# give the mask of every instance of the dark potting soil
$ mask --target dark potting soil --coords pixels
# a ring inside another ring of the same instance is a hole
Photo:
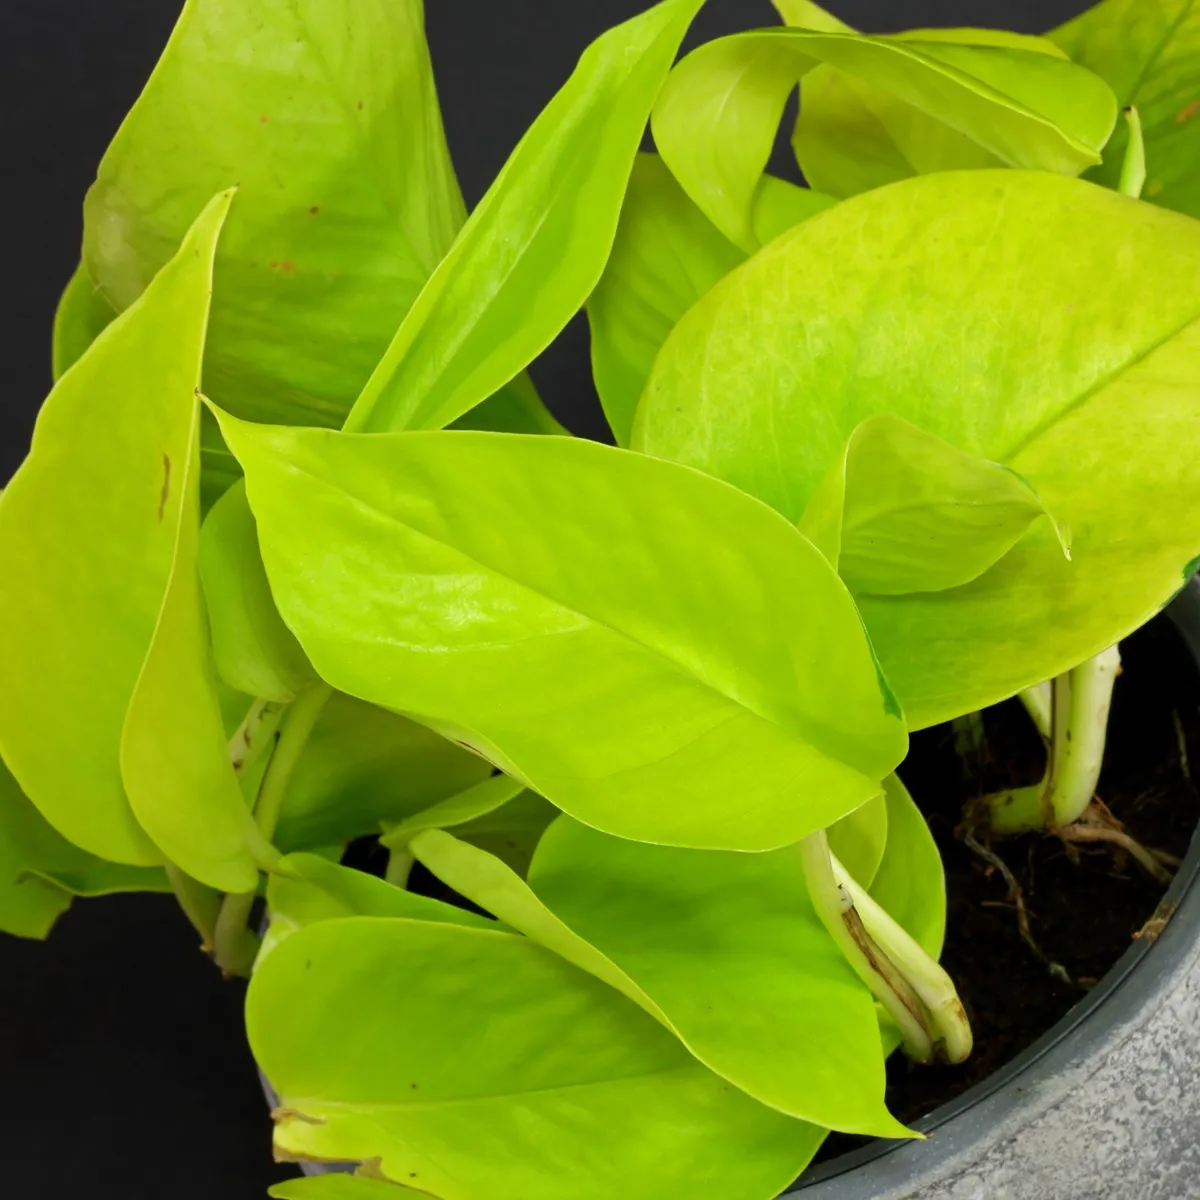
[[[889,1062],[887,1101],[892,1112],[905,1123],[921,1117],[997,1071],[1061,1019],[1121,956],[1136,936],[1155,936],[1152,921],[1164,889],[1122,851],[1098,844],[1069,850],[1055,837],[1033,834],[999,840],[990,845],[1012,872],[1023,892],[1032,935],[1046,959],[1063,967],[1072,982],[1057,979],[1022,938],[1008,886],[999,870],[973,853],[958,836],[965,805],[976,796],[1039,781],[1046,761],[1041,741],[1020,702],[1014,699],[984,712],[985,744],[977,756],[959,757],[950,725],[917,732],[900,774],[926,816],[945,863],[948,895],[947,937],[942,962],[958,987],[975,1035],[972,1058],[960,1066],[916,1066],[898,1052]],[[1121,644],[1124,671],[1116,682],[1105,760],[1096,793],[1131,836],[1149,848],[1183,858],[1200,818],[1200,680],[1191,656],[1169,620],[1161,616]],[[824,1160],[862,1144],[864,1140],[833,1134],[819,1156]]]

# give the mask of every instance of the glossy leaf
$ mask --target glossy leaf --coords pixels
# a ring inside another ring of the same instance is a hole
[[[1140,627],[1176,591],[1200,546],[1200,525],[1194,517],[1200,455],[1191,453],[1200,414],[1200,224],[1084,183],[1040,174],[1000,171],[924,177],[846,201],[778,240],[721,283],[682,320],[660,355],[638,413],[633,445],[713,472],[798,519],[855,426],[868,416],[890,412],[959,447],[1017,470],[1072,533],[1072,561],[1067,561],[1048,521],[1040,521],[996,567],[965,587],[924,595],[863,598],[861,607],[873,644],[914,728],[973,711],[1072,667]]]
[[[621,995],[523,937],[435,923],[359,918],[316,924],[288,938],[263,964],[249,988],[247,1019],[252,1049],[280,1098],[275,1135],[278,1155],[374,1162],[374,1172],[448,1200],[559,1200],[568,1193],[575,1200],[657,1200],[676,1191],[701,1200],[726,1200],[732,1189],[749,1200],[767,1200],[792,1180],[814,1151],[812,1129],[756,1103],[699,1065],[670,1034]]]
[[[635,162],[612,253],[599,284],[588,301],[593,372],[604,411],[619,445],[627,445],[636,406],[658,350],[680,317],[723,276],[746,259],[746,255],[721,234],[688,197],[657,154],[640,154]],[[752,219],[755,236],[762,244],[832,204],[831,199],[764,174],[755,197]]]
[[[492,857],[442,832],[425,832],[412,841],[412,853],[443,882],[531,938],[614,987],[672,1030],[700,1061],[755,1098],[795,1117],[851,1132],[903,1137],[905,1131],[883,1107],[884,1070],[873,1003],[811,908],[796,853],[791,849],[765,855],[689,851],[646,845],[604,835],[565,818],[552,825],[535,854],[529,886]]]
[[[224,417],[225,433],[245,469],[270,581],[282,613],[323,677],[343,691],[407,714],[471,745],[504,771],[583,821],[641,840],[759,851],[792,842],[869,800],[906,749],[904,725],[881,679],[850,597],[818,551],[786,522],[732,488],[669,463],[584,441],[462,432],[363,436],[244,425]]]
[[[450,428],[483,430],[501,432],[554,435],[569,435],[569,431],[551,415],[541,400],[528,374],[523,372],[496,393],[451,423]]]
[[[31,452],[0,501],[0,654],[6,683],[0,691],[0,751],[31,800],[71,841],[111,861],[150,866],[163,856],[135,818],[122,781],[120,747],[125,716],[156,633],[173,571],[184,588],[187,566],[180,553],[195,515],[187,491],[199,417],[196,397],[211,282],[211,255],[230,196],[224,195],[207,208],[180,251],[136,304],[102,334],[82,360],[58,382],[39,415]]]
[[[654,135],[662,156],[685,189],[725,235],[750,253],[755,249],[750,222],[751,201],[771,150],[786,100],[800,79],[822,62],[863,79],[964,135],[1009,165],[1076,175],[1096,162],[1115,124],[1118,109],[1109,87],[1092,74],[1056,57],[1009,48],[889,39],[789,28],[751,31],[705,44],[686,58],[672,74],[654,111]]]
[[[561,815],[559,810],[542,797],[527,789],[522,791],[513,799],[490,813],[481,815],[454,828],[455,836],[495,856],[522,877],[527,875],[530,863],[542,836],[551,823]]]
[[[406,1197],[430,1200],[429,1192],[417,1192],[389,1181],[382,1181],[363,1176],[336,1173],[286,1181],[271,1188],[267,1194],[275,1200],[402,1200]]]
[[[810,184],[841,198],[916,174],[955,169],[973,169],[1004,165],[1002,160],[967,136],[864,78],[823,63],[801,80],[801,106],[792,140],[799,162]],[[1051,41],[1001,30],[962,28],[917,30],[894,35],[897,39],[996,47],[1066,57]],[[829,32],[856,32],[808,0],[777,0],[776,4],[788,25]]]
[[[56,311],[53,331],[52,360],[53,378],[55,382],[85,353],[95,339],[115,318],[116,312],[91,281],[81,263],[73,274],[64,291]]]
[[[325,706],[298,763],[286,795],[275,837],[276,844],[283,850],[302,850],[378,833],[384,823],[402,820],[485,780],[492,773],[489,763],[415,722],[342,693],[335,693]]]
[[[373,431],[439,428],[450,423],[508,382],[543,350],[581,307],[599,279],[614,239],[621,202],[648,116],[685,32],[703,0],[664,0],[649,11],[607,32],[587,49],[570,79],[529,129],[411,309],[356,404],[346,427]]]
[[[217,667],[224,682],[245,694],[279,702],[289,702],[316,677],[296,639],[283,622],[274,603],[259,551],[256,527],[246,499],[243,481],[233,485],[211,509],[201,529],[198,562]]]
[[[389,849],[405,848],[418,833],[430,830],[443,830],[467,824],[496,811],[515,798],[525,789],[521,783],[503,775],[495,775],[390,827],[381,843]]]
[[[1152,202],[1200,218],[1200,30],[1200,9],[1190,0],[1106,0],[1047,35],[1077,62],[1095,72],[1112,87],[1121,105],[1136,105],[1145,135],[1148,175],[1142,197]],[[1128,130],[1122,122],[1105,151],[1103,165],[1093,172],[1094,179],[1116,188],[1128,143]]]
[[[85,206],[85,260],[91,277],[118,309],[130,305],[174,250],[189,225],[214,191],[239,184],[239,201],[221,243],[204,386],[225,405],[251,419],[339,425],[429,274],[449,247],[465,215],[445,144],[425,38],[421,0],[257,0],[253,5],[188,0],[163,58],[105,156]]]
[[[965,452],[895,416],[884,414],[866,419],[855,429],[806,508],[798,527],[824,552],[854,594],[896,595],[946,590],[972,581],[1001,559],[1042,515],[1053,521],[1031,486],[1009,468]],[[1068,555],[1065,532],[1058,530]]]

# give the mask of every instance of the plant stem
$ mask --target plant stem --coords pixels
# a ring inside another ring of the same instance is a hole
[[[940,1056],[950,1063],[961,1063],[970,1055],[973,1044],[972,1032],[960,999],[949,975],[850,875],[834,855],[829,854],[833,875],[839,885],[849,896],[867,934],[897,969],[919,999],[927,1013],[929,1031]]]
[[[313,729],[332,691],[328,685],[318,684],[305,690],[284,710],[273,736],[274,746],[260,786],[248,832],[251,851],[261,869],[270,871],[281,856],[272,843],[289,783]],[[228,894],[221,905],[214,936],[214,958],[228,976],[249,974],[261,941],[247,926],[257,893]]]
[[[236,774],[242,778],[249,774],[272,739],[287,704],[258,698],[254,700],[242,722],[228,743],[228,756]]]
[[[1129,106],[1124,109],[1124,114],[1128,127],[1129,137],[1119,179],[1118,190],[1124,195],[1134,198],[1140,198],[1146,180],[1146,162],[1143,132],[1138,110],[1133,106]]]
[[[1041,785],[1010,790],[987,798],[991,828],[1001,835],[1045,828],[1055,831],[1080,819],[1091,801],[1102,766],[1113,686],[1120,671],[1120,651],[1114,646],[1052,681],[1053,702],[1050,758],[1046,774]]]
[[[205,953],[213,954],[215,945],[215,933],[222,902],[220,893],[192,878],[173,864],[167,863],[165,870],[173,892],[181,908],[201,937],[201,945]]]
[[[385,876],[386,881],[400,888],[407,888],[409,877],[415,861],[413,855],[408,851],[407,846],[402,847],[394,847],[390,850],[388,864]]]
[[[333,690],[327,684],[317,684],[300,693],[284,713],[276,733],[276,743],[263,779],[254,808],[255,822],[264,839],[269,842],[274,836],[288,785],[313,729]]]
[[[839,884],[835,875],[825,830],[810,835],[797,844],[809,893],[818,916],[858,976],[889,1014],[900,1030],[905,1051],[914,1061],[927,1062],[933,1058],[933,1041],[925,1024],[926,1016],[920,999],[887,956],[870,938],[849,895]]]

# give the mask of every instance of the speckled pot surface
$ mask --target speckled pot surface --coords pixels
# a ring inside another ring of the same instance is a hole
[[[784,1195],[810,1200],[1200,1200],[1200,840],[1197,836],[1158,912],[1169,918],[1157,939],[1137,941],[1076,1008],[1008,1066],[914,1126],[929,1137],[925,1142],[884,1143],[833,1160],[807,1174]],[[1168,609],[1200,668],[1200,578],[1193,578]],[[351,1169],[328,1164],[305,1164],[307,1174]]]

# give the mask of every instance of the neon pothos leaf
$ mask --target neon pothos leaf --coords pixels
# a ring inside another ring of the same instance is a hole
[[[1200,516],[1191,500],[1200,488],[1200,455],[1190,452],[1200,422],[1200,224],[1085,183],[1044,174],[980,171],[914,179],[844,202],[776,241],[720,284],[681,321],[659,356],[635,423],[634,446],[712,471],[798,520],[859,422],[889,412],[963,449],[1016,470],[1072,534],[1072,561],[1066,560],[1049,521],[1039,521],[997,565],[969,584],[940,593],[864,597],[860,605],[875,648],[914,728],[972,711],[1067,669],[1139,628],[1178,588],[1200,545]]]
[[[223,416],[225,434],[244,466],[271,584],[283,614],[322,676],[343,691],[407,714],[473,746],[503,770],[580,819],[623,836],[695,846],[762,850],[790,843],[870,800],[906,749],[904,724],[880,677],[850,596],[812,543],[765,507],[708,477],[652,458],[572,439],[469,433],[354,435],[245,425]]]
[[[641,153],[635,162],[612,253],[599,284],[588,301],[593,372],[605,414],[619,445],[627,445],[636,406],[657,352],[680,317],[721,278],[747,258],[695,206],[657,155]],[[755,197],[752,218],[755,237],[763,243],[829,206],[833,200],[764,174]]]
[[[152,808],[179,806],[179,790],[199,783],[214,746],[225,757],[215,698],[209,713],[203,664],[194,657],[205,643],[167,648],[185,619],[195,572],[194,541],[198,526],[195,470],[199,375],[210,289],[213,248],[231,196],[214,199],[172,260],[133,308],[107,328],[84,358],[59,381],[40,414],[31,453],[0,501],[0,653],[7,675],[0,699],[0,750],[26,793],[72,842],[110,861],[144,865],[161,862],[163,851],[142,828],[131,804],[153,820]],[[151,780],[128,758],[130,704],[141,711],[159,682],[166,709],[147,714],[151,742],[178,717],[187,761],[165,762],[166,742],[155,750],[156,766],[173,773]],[[221,806],[233,820],[233,789],[201,801],[206,814]],[[222,879],[252,887],[252,868],[244,862]]]
[[[1004,165],[1003,159],[949,125],[873,83],[871,79],[824,64],[808,73],[801,82],[801,107],[792,139],[798,160],[811,185],[841,198],[916,174],[955,169],[974,169]],[[1002,48],[1065,58],[1062,51],[1045,39],[998,30],[965,28],[916,30],[894,35],[899,40]],[[851,34],[857,32],[807,0],[775,0],[787,24],[801,28]],[[1062,66],[1046,69],[1038,99],[1045,105],[1060,89],[1064,98],[1076,92]],[[1032,86],[1038,73],[1024,62],[1022,69]],[[1057,90],[1054,83],[1069,85]]]
[[[752,200],[772,147],[785,102],[799,80],[823,62],[863,79],[967,137],[1009,165],[1076,175],[1100,160],[1100,151],[1113,130],[1118,108],[1110,90],[1100,79],[1060,58],[1010,48],[890,39],[791,28],[752,31],[705,44],[686,58],[673,72],[653,112],[654,135],[662,156],[688,193],[728,238],[749,252],[755,248],[750,218]]]
[[[285,1157],[374,1162],[372,1171],[447,1200],[563,1200],[659,1199],[676,1191],[701,1200],[723,1200],[735,1184],[740,1195],[760,1200],[777,1195],[812,1155],[812,1129],[756,1103],[698,1064],[671,1034],[617,992],[524,937],[423,921],[352,918],[318,923],[290,936],[262,963],[249,989],[247,1021],[252,1049],[280,1098],[275,1135],[276,1152]],[[419,1036],[395,1037],[397,1030],[419,1031]]]
[[[1191,0],[1106,0],[1047,35],[1076,61],[1109,82],[1121,104],[1137,106],[1145,138],[1148,177],[1142,194],[1145,200],[1200,217],[1200,70],[1200,7]],[[1111,187],[1117,186],[1128,142],[1128,130],[1122,122],[1105,151],[1103,164],[1091,176]]]
[[[239,201],[221,243],[204,386],[230,408],[254,419],[339,425],[418,291],[450,245],[465,215],[445,144],[425,38],[422,0],[259,0],[251,5],[188,0],[161,61],[105,156],[86,202],[84,250],[88,273],[118,310],[129,306],[172,253],[189,224],[214,192],[238,184]]]
[[[357,402],[346,428],[378,431],[439,428],[453,421],[515,376],[557,335],[595,287],[611,247],[626,184],[650,111],[686,30],[703,0],[665,0],[649,11],[609,31],[586,50],[574,74],[532,125],[416,301]]]
[[[440,831],[420,833],[411,843],[414,855],[449,886],[525,934],[622,992],[676,1034],[700,1061],[757,1099],[794,1117],[851,1132],[903,1137],[906,1131],[883,1107],[883,1060],[873,1002],[812,910],[794,849],[761,855],[680,850],[615,839],[563,817],[547,831],[534,857],[529,885],[494,858]]]
[[[31,938],[44,938],[75,895],[99,895],[114,891],[170,890],[163,872],[152,868],[138,868],[106,863],[69,843],[51,827],[23,793],[7,768],[0,762],[0,932]]]
[[[1050,516],[1035,491],[1011,469],[963,451],[891,414],[867,418],[855,429],[806,508],[798,527],[822,550],[854,594],[890,595],[947,590],[975,580],[1004,556],[1039,517]],[[1067,551],[1066,532],[1058,530]]]

